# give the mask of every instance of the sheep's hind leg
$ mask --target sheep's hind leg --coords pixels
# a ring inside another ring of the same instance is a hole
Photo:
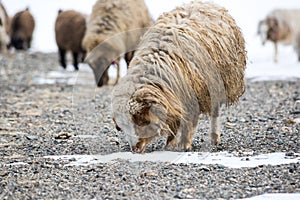
[[[211,144],[215,145],[220,144],[221,139],[220,138],[220,106],[218,105],[219,106],[214,106],[212,112],[210,120],[210,128]]]
[[[66,63],[65,59],[66,51],[64,49],[60,48],[59,49],[60,62],[63,68],[66,69]]]
[[[78,65],[78,53],[74,52],[72,53],[73,57],[73,62],[74,68],[77,72],[78,68],[79,70]]]

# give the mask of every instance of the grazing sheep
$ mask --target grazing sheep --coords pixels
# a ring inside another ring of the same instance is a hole
[[[300,63],[300,31],[296,36],[295,43],[294,47],[296,52],[298,56],[298,60]]]
[[[72,52],[73,59],[73,63],[75,70],[78,70],[78,63],[84,59],[85,55],[85,51],[82,47],[81,43],[85,33],[86,29],[86,16],[79,12],[73,10],[69,10],[65,11],[59,10],[58,13],[55,24],[55,34],[56,42],[58,47],[60,62],[63,68],[66,68],[66,62],[65,58],[68,51]]]
[[[125,53],[125,58],[128,65],[132,57],[132,50],[138,44],[140,37],[145,31],[143,28],[148,27],[152,24],[152,20],[145,4],[143,0],[98,0],[93,7],[92,13],[87,25],[87,30],[82,43],[84,48],[90,53],[85,60],[92,67],[95,77],[96,83],[99,87],[108,83],[109,78],[108,75],[108,66],[112,63],[116,64],[118,68],[117,81],[120,79],[119,58],[120,56]],[[98,44],[104,44],[99,47],[95,48]],[[134,34],[129,30],[132,30],[135,29]],[[115,39],[111,39],[114,35]]]
[[[1,53],[6,53],[7,51],[7,47],[9,44],[10,39],[9,36],[9,20],[10,20],[5,8],[1,2],[0,5],[0,45]]]
[[[269,13],[264,20],[261,20],[258,25],[258,33],[261,38],[263,46],[264,45],[266,41],[270,41],[274,43],[274,49],[275,47],[274,56],[274,62],[278,62],[278,43],[281,43],[285,45],[295,45],[295,39],[296,35],[300,32],[300,10],[292,9],[291,10],[287,9],[276,9]]]
[[[13,17],[11,21],[10,34],[11,41],[10,45],[19,50],[26,50],[30,48],[33,34],[35,26],[35,21],[33,16],[30,12],[28,7],[24,10],[16,13]]]
[[[228,14],[227,10],[214,4],[194,1],[160,16],[154,25],[144,34],[131,62],[127,73],[114,89],[112,97],[113,118],[117,129],[124,131],[134,152],[143,152],[147,144],[156,137],[166,135],[166,141],[167,147],[172,149],[189,150],[192,146],[192,138],[198,123],[199,113],[209,114],[211,118],[211,144],[220,144],[219,113],[221,104],[231,105],[238,101],[244,92],[244,74],[246,63],[246,55],[243,37],[239,28],[232,17]]]

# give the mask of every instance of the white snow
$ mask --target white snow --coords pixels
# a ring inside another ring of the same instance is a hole
[[[129,152],[119,152],[106,155],[70,155],[50,156],[46,156],[46,158],[59,159],[68,160],[73,158],[77,160],[71,162],[67,165],[87,165],[99,163],[104,163],[113,161],[119,159],[127,160],[131,162],[144,161],[160,162],[173,163],[183,163],[206,164],[219,164],[231,168],[239,168],[248,167],[252,168],[261,165],[276,165],[294,163],[299,162],[300,158],[290,158],[285,156],[285,153],[278,152],[274,153],[257,155],[258,156],[250,156],[238,157],[231,153],[225,152],[210,153],[208,152],[182,152],[160,151],[157,151],[149,153],[141,154],[136,154]]]
[[[249,198],[245,198],[241,200],[299,200],[300,198],[300,193],[268,193],[270,194],[265,194],[257,196],[256,196]]]

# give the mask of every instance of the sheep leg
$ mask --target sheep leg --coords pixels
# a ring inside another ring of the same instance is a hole
[[[211,115],[210,124],[210,128],[211,144],[215,145],[219,144],[221,139],[220,138],[220,108],[219,104],[215,106],[214,105]]]
[[[59,49],[60,62],[63,68],[66,69],[66,63],[65,59],[66,51],[64,49],[60,48]]]
[[[187,124],[181,129],[183,130],[180,137],[180,141],[178,145],[179,150],[181,150],[188,151],[192,149],[192,139],[196,126],[194,126],[192,122],[187,122]]]
[[[27,41],[27,47],[30,48],[31,48],[31,42],[32,38],[29,38]]]
[[[76,71],[79,69],[78,66],[78,53],[74,52],[72,53],[73,57],[73,64]]]
[[[277,42],[274,42],[274,50],[275,48],[274,57],[274,62],[277,63],[278,61],[278,46]]]
[[[114,62],[116,63],[115,64],[117,68],[117,76],[116,80],[114,84],[115,85],[119,82],[120,78],[120,65],[119,60]]]
[[[147,138],[139,138],[139,139],[138,143],[134,146],[132,148],[132,152],[135,153],[144,153],[145,150],[148,143],[150,143],[154,138],[155,137],[151,137]]]
[[[124,57],[127,64],[127,69],[129,65],[129,64],[133,57],[134,51],[130,51],[132,52],[127,52]]]
[[[166,149],[171,150],[175,148],[177,144],[177,141],[176,136],[179,128],[180,122],[178,121],[174,126],[170,127],[170,131],[168,131],[167,136],[166,145]]]

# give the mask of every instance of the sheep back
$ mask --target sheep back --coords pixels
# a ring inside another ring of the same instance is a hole
[[[162,82],[170,88],[178,97],[183,105],[188,104],[188,99],[195,95],[199,104],[200,111],[204,113],[211,113],[211,99],[222,98],[217,95],[225,91],[225,99],[219,100],[228,105],[230,105],[238,101],[243,94],[245,89],[244,82],[244,73],[246,65],[246,54],[244,40],[240,29],[236,24],[234,19],[229,15],[227,10],[212,3],[203,3],[196,1],[164,14],[160,16],[152,28],[147,31],[144,35],[132,61],[125,79],[135,82],[137,86],[142,83],[154,84],[156,82]],[[193,108],[189,111],[193,112]]]
[[[35,26],[35,21],[33,16],[30,12],[28,8],[24,10],[16,13],[13,17],[11,21],[10,36],[12,45],[17,49],[26,49],[30,48],[31,44],[31,42]]]
[[[83,45],[89,53],[93,49],[100,43],[112,36],[118,33],[125,32],[132,29],[142,28],[150,26],[152,22],[150,15],[146,6],[143,0],[98,0],[93,7],[87,26],[87,31],[85,36],[83,40]],[[124,54],[126,51],[126,46],[132,44],[136,45],[139,40],[139,36],[135,37],[123,38],[123,43],[124,43],[122,51]]]
[[[83,14],[79,12],[72,10],[68,10],[60,12],[59,12],[55,22],[55,37],[58,47],[68,51],[68,50],[73,52],[80,53],[84,51],[81,45],[82,39],[83,39],[86,28],[86,16]]]

